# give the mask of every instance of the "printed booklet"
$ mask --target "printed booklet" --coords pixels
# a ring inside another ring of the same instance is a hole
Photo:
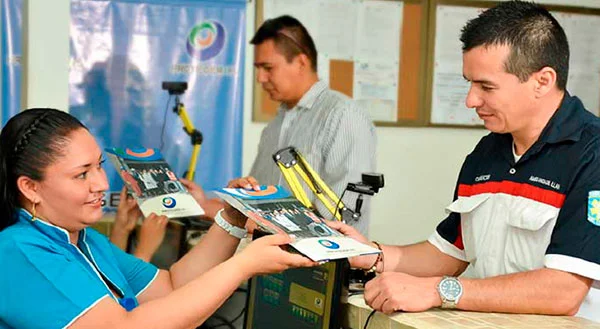
[[[301,253],[315,261],[325,261],[367,254],[373,254],[381,252],[377,249],[345,236],[337,231],[329,228],[321,218],[295,198],[281,186],[261,186],[259,191],[249,190],[238,188],[225,188],[216,192],[219,197],[257,223],[262,231],[270,233],[280,233],[289,235],[295,240],[290,245]]]
[[[203,210],[178,179],[164,159],[158,149],[135,148],[137,149],[106,148],[107,155],[116,168],[129,190],[136,200],[142,212],[146,217],[153,212],[159,215],[164,215],[171,219],[192,216],[199,216],[204,214]]]

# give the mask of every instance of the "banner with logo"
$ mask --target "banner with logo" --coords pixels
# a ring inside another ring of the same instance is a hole
[[[22,48],[23,0],[2,0],[1,30],[2,36],[1,50],[2,70],[2,79],[1,83],[2,93],[0,121],[3,126],[9,118],[20,111],[21,85],[21,78],[22,70],[21,66]]]
[[[216,1],[198,0],[177,1],[161,0],[122,0],[112,1],[72,0],[70,36],[71,58],[69,79],[70,91],[70,112],[82,120],[97,138],[102,147],[137,148],[158,148],[177,175],[183,176],[190,162],[192,151],[191,138],[185,133],[182,119],[174,112],[175,98],[161,88],[165,81],[187,82],[187,89],[178,98],[184,105],[191,123],[203,134],[202,147],[196,168],[195,181],[208,190],[224,187],[229,180],[241,176],[243,92],[244,73],[243,68],[245,25],[245,0]],[[121,188],[122,182],[115,170],[106,167],[112,194],[108,199],[109,207]]]

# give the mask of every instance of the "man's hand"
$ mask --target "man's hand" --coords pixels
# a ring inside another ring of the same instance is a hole
[[[441,305],[441,299],[437,291],[437,285],[441,279],[440,277],[421,278],[402,273],[395,272],[386,272],[379,275],[367,283],[365,286],[364,296],[366,303],[374,309],[382,312],[388,314],[398,311],[417,312],[424,311]]]
[[[243,188],[249,190],[253,190],[257,191],[260,190],[260,186],[258,182],[254,177],[250,176],[234,179],[229,182],[227,186],[229,188]]]
[[[328,226],[338,231],[344,235],[362,243],[370,245],[377,248],[377,246],[369,242],[367,238],[362,235],[353,227],[343,223],[339,221],[325,221]],[[371,268],[375,263],[378,257],[377,255],[366,255],[362,256],[358,256],[349,258],[349,262],[352,268],[367,269]]]
[[[230,222],[231,224],[242,228],[246,226],[247,217],[230,205],[225,203],[223,214],[223,218]],[[259,190],[260,186],[254,177],[250,176],[239,178],[230,181],[227,186],[229,188],[241,188],[251,190]]]

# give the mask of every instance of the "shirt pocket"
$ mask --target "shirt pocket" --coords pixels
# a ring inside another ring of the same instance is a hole
[[[489,194],[482,194],[469,197],[460,197],[447,207],[445,211],[459,213],[461,218],[461,230],[466,260],[471,263],[475,261],[478,257],[478,252],[485,241],[485,237],[480,234],[475,234],[483,224],[484,226],[486,222],[482,220],[482,217],[488,218],[490,214],[490,210],[486,203],[490,196]]]
[[[558,208],[538,202],[523,198],[519,198],[515,200],[507,219],[507,229],[505,259],[507,269],[511,272],[525,271],[543,267],[544,258],[559,212]]]

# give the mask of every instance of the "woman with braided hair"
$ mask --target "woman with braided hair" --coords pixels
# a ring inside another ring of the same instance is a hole
[[[243,281],[257,274],[279,272],[288,268],[316,265],[305,257],[283,251],[280,246],[290,242],[288,237],[276,235],[261,238],[253,242],[242,252],[232,257],[241,236],[235,233],[244,226],[246,218],[229,206],[219,212],[220,220],[191,251],[168,270],[159,270],[152,265],[124,252],[109,242],[107,238],[89,227],[102,217],[101,201],[108,184],[102,165],[102,153],[94,139],[83,124],[67,113],[52,109],[30,109],[22,112],[10,119],[0,134],[0,262],[3,268],[0,272],[0,328],[193,328],[205,321]]]

